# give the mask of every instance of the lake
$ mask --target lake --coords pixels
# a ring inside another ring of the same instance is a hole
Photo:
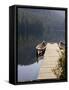
[[[38,78],[39,73],[40,69],[40,65],[42,64],[43,60],[44,59],[39,60],[38,64],[37,62],[36,62],[32,64],[28,65],[18,65],[18,82],[28,81],[37,80]]]

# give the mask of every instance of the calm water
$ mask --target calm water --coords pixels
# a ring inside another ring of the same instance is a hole
[[[43,61],[43,59],[41,59],[37,64],[37,62],[33,64],[27,65],[18,65],[18,82],[21,81],[19,82],[23,81],[21,82],[26,81],[37,80],[38,79],[39,69],[40,71],[40,66]]]

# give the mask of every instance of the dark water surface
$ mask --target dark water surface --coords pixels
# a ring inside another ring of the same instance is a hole
[[[55,10],[47,10],[31,9],[23,8],[19,8],[18,11],[18,64],[21,65],[28,65],[33,64],[37,61],[36,58],[36,51],[35,47],[44,40],[47,42],[45,43],[50,42],[56,42],[58,43],[60,41],[65,41],[65,11]]]

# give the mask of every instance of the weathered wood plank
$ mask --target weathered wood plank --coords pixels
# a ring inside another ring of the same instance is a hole
[[[44,55],[44,59],[42,60],[44,60],[42,64],[41,65],[38,77],[38,79],[55,79],[56,78],[57,80],[57,77],[52,71],[53,68],[55,68],[58,62],[58,60],[61,54],[61,52],[59,48],[57,43],[52,43],[54,44],[48,43],[47,42],[46,50]]]

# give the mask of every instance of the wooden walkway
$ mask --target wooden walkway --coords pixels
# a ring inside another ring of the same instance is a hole
[[[58,60],[61,54],[61,52],[59,48],[57,43],[54,43],[50,44],[52,43],[47,43],[46,47],[46,51],[45,52],[43,61],[41,65],[38,77],[38,79],[57,79],[57,77],[52,70],[52,69],[56,67]]]

